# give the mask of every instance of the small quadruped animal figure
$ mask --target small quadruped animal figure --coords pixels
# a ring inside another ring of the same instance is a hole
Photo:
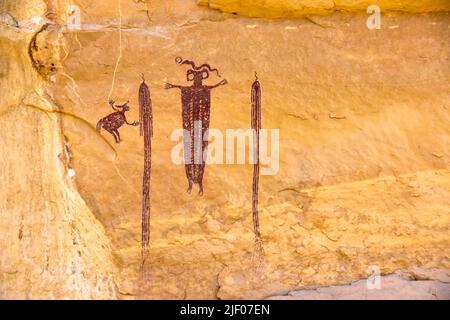
[[[121,141],[120,135],[118,129],[124,124],[135,126],[139,125],[139,122],[129,123],[126,118],[125,112],[130,110],[129,103],[128,101],[122,105],[115,105],[115,101],[111,100],[110,99],[109,103],[113,110],[116,111],[108,115],[100,120],[97,124],[96,128],[99,133],[102,127],[114,137],[116,143],[120,143]]]

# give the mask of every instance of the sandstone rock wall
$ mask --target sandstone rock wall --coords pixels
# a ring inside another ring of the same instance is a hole
[[[237,16],[200,6],[194,1],[2,1],[1,49],[0,164],[0,248],[0,297],[5,298],[263,298],[306,287],[345,284],[368,276],[367,267],[375,265],[385,274],[421,266],[434,280],[432,269],[448,270],[450,249],[449,92],[449,46],[450,20],[447,12],[420,14],[411,12],[448,10],[444,1],[430,1],[427,11],[416,2],[386,1],[381,30],[367,30],[363,1],[345,2],[335,1],[337,7],[356,11],[322,16],[309,16],[332,10],[326,0],[304,19],[271,20]],[[208,85],[226,78],[229,84],[212,91],[211,128],[250,128],[250,87],[256,71],[263,87],[263,127],[280,129],[280,166],[277,175],[261,176],[260,213],[265,255],[261,269],[256,273],[252,262],[253,240],[251,206],[252,165],[207,165],[205,173],[205,194],[187,194],[184,168],[171,162],[171,132],[182,127],[179,92],[164,89],[165,82],[185,84],[186,70],[173,61],[179,56],[219,68],[222,78],[210,77]],[[123,140],[119,145],[108,132],[94,130],[98,120],[111,112],[108,97],[120,103],[130,100],[129,122],[139,120],[137,92],[143,72],[151,91],[154,116],[150,282],[144,282],[140,275],[141,192],[143,160],[143,143],[137,127],[125,126],[120,129]],[[261,9],[258,3],[209,1],[210,7],[249,16],[284,17],[289,1],[276,1],[278,7]],[[80,7],[81,29],[67,29],[68,5]],[[389,12],[401,9],[407,13]]]
[[[378,0],[376,1],[368,0],[272,0],[199,0],[199,4],[228,13],[242,15],[252,17],[277,18],[294,18],[303,17],[310,14],[319,15],[329,14],[336,11],[345,11],[349,12],[364,11],[371,5],[376,5],[380,7],[383,12],[396,11],[420,13],[439,11],[450,11],[450,5],[448,1],[444,0],[413,0],[409,1],[399,0]]]
[[[33,68],[28,49],[34,34],[14,27],[2,25],[0,45],[2,57],[1,81],[2,93],[0,148],[0,212],[1,216],[0,223],[0,295],[1,299],[78,298],[116,298],[116,290],[112,276],[115,269],[108,238],[103,227],[94,216],[76,190],[73,182],[67,172],[67,154],[62,140],[61,124],[63,120],[53,99],[50,84]],[[49,55],[58,60],[56,51],[55,56]]]

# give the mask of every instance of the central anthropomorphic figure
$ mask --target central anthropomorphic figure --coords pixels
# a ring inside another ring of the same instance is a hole
[[[217,84],[212,86],[204,85],[203,80],[209,78],[210,72],[214,72],[220,77],[218,70],[211,68],[207,63],[197,67],[193,61],[185,60],[178,56],[175,61],[180,64],[190,65],[190,69],[187,72],[187,80],[194,83],[190,86],[175,85],[167,83],[165,89],[178,88],[181,90],[182,107],[182,117],[184,133],[184,147],[185,169],[189,185],[187,192],[191,192],[193,184],[197,183],[199,186],[199,194],[203,195],[203,183],[202,183],[205,165],[205,159],[204,155],[208,144],[207,132],[209,128],[210,120],[210,113],[211,89],[227,84],[227,80],[223,80]]]

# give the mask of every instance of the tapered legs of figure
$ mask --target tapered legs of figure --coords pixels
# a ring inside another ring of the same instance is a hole
[[[189,185],[187,190],[187,194],[188,192],[190,194],[192,190],[193,185],[193,181],[189,179],[189,181],[188,179]]]
[[[194,181],[192,180],[188,180],[189,185],[188,186],[187,193],[191,194],[190,193],[192,192],[193,184],[194,186]],[[203,183],[201,182],[198,183],[199,187],[199,191],[198,194],[201,195],[203,195]]]
[[[112,134],[114,138],[116,143],[120,143],[121,142],[120,133],[116,130],[106,130],[111,134]]]

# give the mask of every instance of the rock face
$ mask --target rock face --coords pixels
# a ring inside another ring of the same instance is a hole
[[[252,17],[275,18],[296,18],[311,14],[318,15],[328,14],[337,11],[346,11],[350,12],[359,11],[365,11],[371,5],[376,4],[384,11],[399,11],[419,13],[450,10],[450,3],[445,0],[414,0],[410,1],[398,0],[380,0],[376,1],[364,0],[199,0],[199,4],[228,13],[237,14]]]
[[[313,300],[317,299],[324,300],[334,300],[338,299],[353,300],[377,300],[381,299],[386,300],[446,300],[450,300],[450,283],[446,282],[430,280],[404,279],[401,275],[393,274],[395,275],[384,276],[377,279],[368,285],[366,280],[360,280],[349,285],[337,286],[333,286],[322,288],[306,289],[289,292],[287,296],[276,296],[268,298],[274,300]]]
[[[2,100],[0,123],[1,128],[0,147],[0,179],[1,183],[0,200],[0,244],[2,249],[0,256],[0,295],[1,299],[80,298],[113,298],[117,297],[112,275],[116,270],[110,245],[104,228],[92,213],[78,193],[73,182],[67,175],[67,156],[61,130],[62,117],[53,101],[51,90],[52,84],[37,72],[46,69],[40,65],[34,69],[28,51],[29,44],[33,42],[34,35],[16,27],[2,25],[0,44],[2,59],[1,76]],[[56,51],[54,55],[44,55],[58,60]]]
[[[368,30],[364,1],[334,1],[337,9],[346,6],[351,12],[284,20],[255,19],[243,16],[260,16],[258,3],[212,0],[200,7],[194,0],[148,1],[31,0],[2,2],[0,33],[1,72],[0,137],[0,298],[119,298],[198,298],[202,299],[259,298],[282,295],[304,288],[348,284],[367,277],[374,268],[384,274],[420,268],[425,278],[437,270],[447,275],[450,265],[450,124],[449,13],[439,12],[424,14],[420,2],[382,1],[381,30]],[[225,78],[228,83],[211,91],[211,127],[225,135],[226,129],[248,129],[250,125],[250,88],[256,73],[262,86],[262,128],[279,129],[279,167],[274,174],[260,176],[260,221],[265,256],[258,268],[252,260],[253,247],[252,202],[252,164],[208,164],[205,171],[203,196],[186,193],[187,183],[183,165],[174,163],[170,154],[180,141],[171,135],[182,127],[180,90],[165,90],[165,82],[187,86],[186,67],[174,62],[177,56],[219,69],[220,77],[212,71],[205,83],[212,86]],[[144,149],[138,126],[123,125],[119,130],[122,140],[119,144],[106,130],[96,131],[97,121],[113,112],[107,100],[122,104],[129,100],[128,122],[139,121],[138,89],[143,75],[150,88],[154,119],[152,151],[150,255],[148,279],[141,276],[141,204]],[[290,1],[276,1],[277,8],[264,10],[264,17],[283,18]],[[448,1],[429,1],[433,11],[448,11]],[[308,13],[328,13],[333,8],[324,0],[316,9]],[[244,15],[237,16],[210,9],[206,6]],[[388,12],[402,8],[405,13]]]

